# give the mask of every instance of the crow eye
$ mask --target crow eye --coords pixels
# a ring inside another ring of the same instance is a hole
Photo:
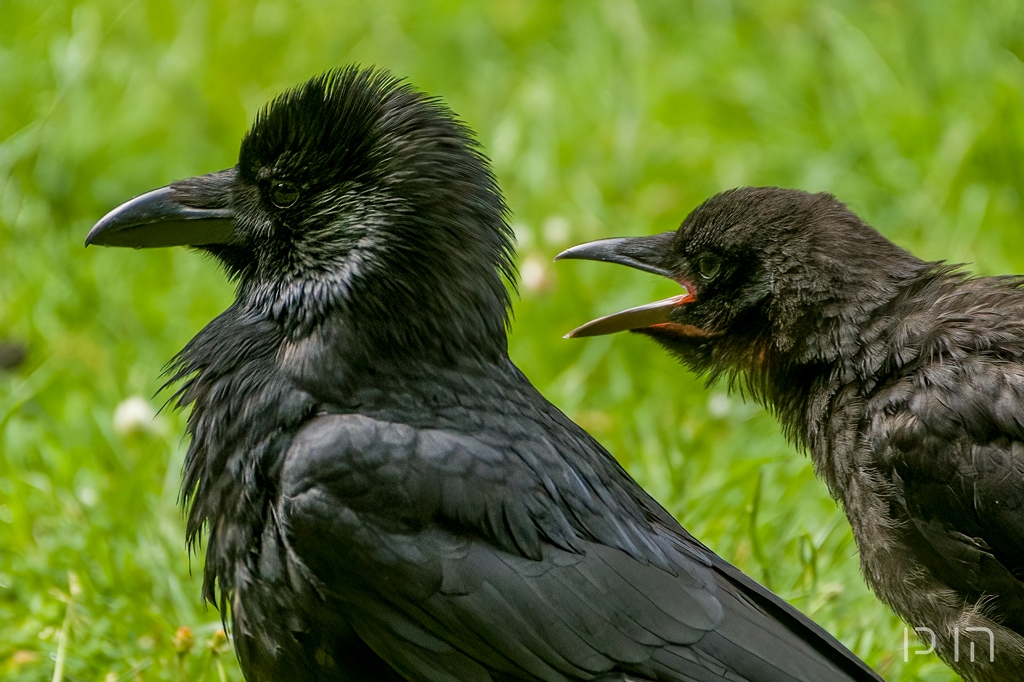
[[[700,256],[697,261],[697,267],[700,274],[704,279],[711,279],[717,275],[721,268],[722,262],[720,257],[711,253],[705,253]]]
[[[274,181],[269,192],[272,203],[279,208],[287,208],[295,204],[299,197],[300,191],[297,185],[288,181]]]

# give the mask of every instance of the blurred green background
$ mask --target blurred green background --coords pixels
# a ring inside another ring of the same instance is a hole
[[[0,0],[0,336],[28,344],[26,363],[0,376],[0,675],[11,680],[51,679],[58,660],[65,680],[241,679],[232,653],[212,641],[220,619],[199,602],[202,557],[187,557],[177,500],[184,417],[167,411],[151,421],[162,365],[233,297],[216,264],[183,249],[142,253],[81,248],[87,230],[108,208],[146,189],[234,164],[240,138],[260,105],[276,93],[329,67],[355,62],[384,66],[445,99],[478,133],[513,209],[524,281],[512,338],[512,356],[543,393],[597,436],[697,537],[816,619],[891,680],[951,680],[953,674],[910,639],[909,663],[904,662],[904,626],[864,588],[847,522],[768,414],[683,371],[646,340],[625,335],[569,343],[560,335],[593,316],[675,293],[673,285],[644,274],[597,264],[550,262],[555,253],[579,240],[673,229],[696,204],[719,190],[748,183],[832,191],[888,236],[926,258],[973,262],[982,273],[1024,272],[1024,5],[1017,0],[987,2],[723,0],[531,2],[379,1],[375,2],[116,0]],[[193,630],[192,649],[176,634],[182,625]]]

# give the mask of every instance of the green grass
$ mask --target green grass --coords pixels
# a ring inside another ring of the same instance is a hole
[[[953,675],[930,655],[903,660],[903,625],[863,587],[848,523],[767,414],[718,387],[707,390],[648,341],[627,336],[568,342],[560,334],[593,316],[672,293],[670,285],[640,273],[588,263],[550,264],[554,253],[579,240],[669,230],[709,194],[741,184],[773,184],[834,192],[890,237],[924,257],[973,262],[983,273],[1024,272],[1024,10],[1018,0],[959,2],[702,0],[461,3],[444,1],[313,2],[4,0],[0,25],[0,335],[24,340],[32,350],[25,366],[0,378],[0,677],[16,681],[51,679],[58,658],[64,680],[190,680],[241,679],[232,654],[210,649],[220,618],[199,603],[200,558],[186,556],[177,499],[184,419],[166,412],[155,427],[116,431],[113,412],[124,399],[157,391],[161,366],[233,296],[215,264],[184,250],[133,252],[81,248],[88,227],[110,207],[148,188],[234,164],[239,140],[259,106],[275,93],[329,67],[355,62],[385,66],[445,100],[479,133],[511,205],[528,279],[518,306],[511,354],[544,394],[595,434],[696,536],[811,615],[891,680],[951,680]],[[178,655],[174,635],[181,625],[194,630],[195,648]]]

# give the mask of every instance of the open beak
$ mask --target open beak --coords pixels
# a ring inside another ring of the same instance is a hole
[[[659,234],[640,237],[605,239],[574,246],[558,255],[555,260],[577,259],[616,263],[674,279],[674,275],[661,264],[676,232],[666,232]],[[672,323],[672,313],[680,306],[694,300],[690,287],[683,282],[679,282],[686,291],[682,294],[659,301],[635,307],[593,320],[566,334],[564,338],[578,338],[603,335],[630,330],[634,330]]]
[[[110,211],[92,228],[85,240],[85,245],[149,248],[185,245],[196,246],[227,243],[233,235],[235,223],[230,199],[237,173],[236,167],[185,180],[142,194]]]

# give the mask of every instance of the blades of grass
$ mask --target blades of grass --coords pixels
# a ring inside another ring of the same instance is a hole
[[[758,471],[753,497],[748,509],[749,537],[750,535],[752,554],[763,572],[761,581],[768,589],[773,590],[772,572],[770,567],[770,563],[763,547],[758,529],[758,516],[760,512],[764,479],[764,471],[762,466]]]
[[[57,650],[55,658],[55,664],[51,682],[62,682],[69,638],[76,600],[81,593],[81,586],[77,576],[74,572],[69,572],[68,577],[69,589],[66,604],[65,615],[58,636]]]

